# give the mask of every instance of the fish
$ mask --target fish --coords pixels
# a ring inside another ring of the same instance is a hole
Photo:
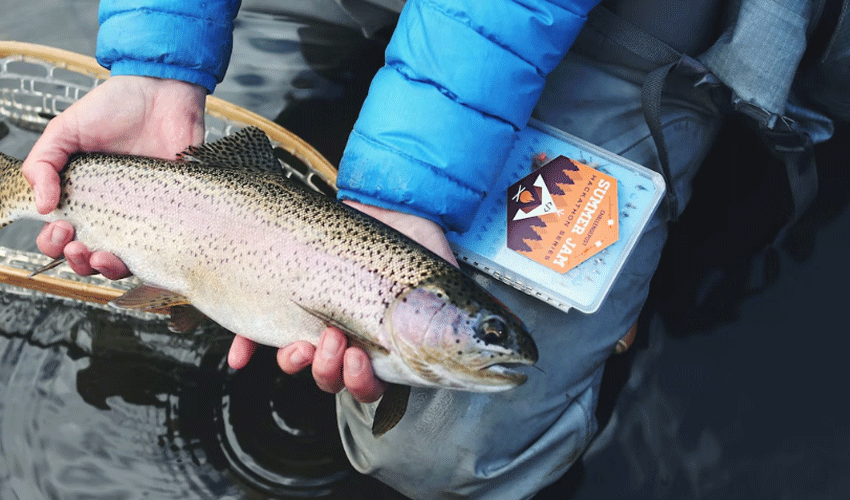
[[[80,153],[72,156],[60,174],[61,195],[57,208],[45,216],[36,212],[33,192],[21,173],[22,161],[0,153],[0,227],[19,219],[66,220],[74,226],[76,237],[90,248],[117,255],[143,283],[110,302],[115,307],[142,310],[170,310],[173,330],[190,331],[203,316],[262,345],[281,347],[303,339],[315,344],[326,326],[335,326],[369,355],[376,376],[389,384],[375,412],[372,430],[376,437],[392,429],[404,414],[410,387],[441,388],[485,393],[509,390],[527,381],[521,366],[534,365],[538,358],[537,346],[520,319],[464,272],[400,232],[332,198],[309,189],[286,177],[265,133],[255,127],[247,127],[218,141],[190,147],[172,160],[116,154]]]

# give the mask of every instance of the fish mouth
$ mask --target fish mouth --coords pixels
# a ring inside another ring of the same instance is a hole
[[[494,379],[510,383],[515,386],[524,383],[528,378],[526,374],[519,371],[518,368],[534,364],[529,362],[523,362],[503,363],[505,362],[489,365],[480,369],[482,373],[486,374],[488,378]]]

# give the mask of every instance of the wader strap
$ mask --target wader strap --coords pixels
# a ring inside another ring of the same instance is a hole
[[[661,66],[677,61],[681,56],[679,52],[662,41],[619,16],[602,5],[598,5],[588,13],[587,24],[606,36],[609,40],[632,53],[645,59],[656,67]]]
[[[588,24],[601,33],[614,44],[638,56],[655,68],[648,73],[644,80],[642,90],[642,104],[645,120],[655,143],[661,172],[667,184],[666,201],[672,221],[676,220],[679,208],[669,169],[669,160],[661,122],[661,100],[665,82],[670,74],[692,77],[696,83],[702,78],[717,81],[711,71],[705,64],[678,51],[602,6],[597,6],[588,14]],[[774,243],[781,242],[790,227],[810,205],[817,192],[817,176],[814,159],[812,141],[806,132],[797,127],[791,119],[767,111],[763,108],[736,98],[731,106],[736,111],[751,117],[756,121],[759,133],[769,150],[784,163],[794,207],[792,218],[780,231]],[[715,57],[732,57],[724,52],[734,50],[736,46],[719,43],[709,50]],[[778,68],[774,75],[788,74],[789,68],[782,74]]]
[[[777,232],[772,242],[760,249],[758,253],[750,262],[751,266],[748,279],[749,292],[761,291],[774,281],[779,263],[780,247],[790,230],[812,203],[818,191],[818,181],[813,144],[808,134],[795,131],[781,119],[782,124],[771,128],[761,127],[760,134],[767,148],[784,163],[793,204],[793,211],[789,218]]]
[[[781,243],[791,226],[798,221],[807,208],[811,205],[818,191],[818,181],[813,144],[808,134],[796,131],[782,123],[781,127],[778,123],[774,128],[761,130],[761,134],[768,148],[783,161],[785,166],[794,206],[791,218],[781,229],[775,239],[775,243]]]
[[[676,61],[651,71],[644,80],[641,97],[644,116],[648,127],[655,143],[661,169],[668,186],[666,197],[666,202],[668,206],[671,220],[677,220],[679,211],[678,200],[672,184],[672,178],[669,166],[669,159],[661,123],[661,99],[665,82],[670,73],[674,71],[680,75],[694,77],[695,80],[709,72],[702,64],[682,53]]]
[[[664,42],[618,16],[603,6],[597,6],[588,14],[588,24],[603,34],[612,42],[644,59],[655,67],[644,79],[641,98],[644,117],[655,144],[661,171],[667,185],[666,202],[670,218],[674,221],[678,218],[679,204],[673,184],[669,164],[669,158],[661,122],[661,101],[665,82],[671,73],[694,77],[696,81],[709,72],[707,68],[694,59],[674,49]]]
[[[678,212],[678,199],[673,188],[669,165],[669,159],[660,119],[661,97],[665,80],[669,74],[678,63],[674,62],[658,68],[649,73],[644,80],[641,96],[644,118],[655,143],[662,174],[667,184],[666,201],[671,219],[676,219]]]

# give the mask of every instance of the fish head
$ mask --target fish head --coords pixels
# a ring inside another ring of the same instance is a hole
[[[494,392],[510,389],[525,382],[528,376],[516,369],[518,365],[533,365],[539,359],[536,345],[520,319],[472,280],[458,271],[457,275],[429,280],[399,296],[388,310],[394,344],[405,363],[421,381],[423,386],[452,388],[477,392]]]

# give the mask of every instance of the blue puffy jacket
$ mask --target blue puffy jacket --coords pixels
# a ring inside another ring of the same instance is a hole
[[[515,131],[525,125],[542,90],[545,78],[567,51],[584,22],[586,14],[599,0],[516,0],[408,0],[386,52],[386,64],[375,77],[341,161],[338,181],[339,197],[427,217],[449,230],[466,231],[475,210],[495,179],[513,143]],[[239,5],[239,0],[192,2],[181,0],[103,0],[101,6],[97,59],[114,74],[130,74],[179,79],[199,84],[211,90],[223,76],[230,55],[232,22]]]
[[[139,75],[175,79],[201,85],[212,92],[217,82],[222,80],[229,61],[232,44],[233,22],[242,0],[208,0],[203,2],[186,0],[102,0],[99,6],[99,18],[100,26],[97,43],[97,59],[100,64],[111,70],[112,75]]]

